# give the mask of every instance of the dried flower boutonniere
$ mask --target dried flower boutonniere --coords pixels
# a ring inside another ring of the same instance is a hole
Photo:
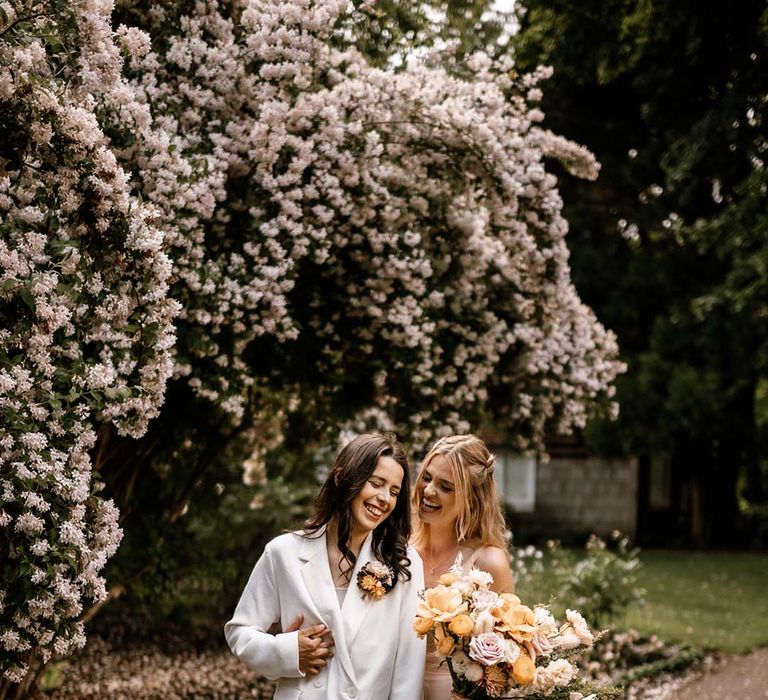
[[[359,571],[357,577],[357,585],[363,593],[364,598],[370,596],[374,600],[380,600],[394,586],[394,573],[392,569],[385,564],[375,561],[369,561]]]

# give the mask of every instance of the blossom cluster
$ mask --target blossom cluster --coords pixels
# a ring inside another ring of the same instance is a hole
[[[429,57],[396,71],[373,68],[351,43],[358,11],[345,0],[221,3],[209,0],[193,3],[125,3],[118,6],[118,41],[125,55],[133,106],[128,110],[124,93],[104,93],[100,113],[113,124],[113,147],[146,199],[162,211],[174,270],[173,297],[182,302],[175,372],[236,422],[241,420],[255,388],[266,382],[277,392],[291,370],[266,358],[247,361],[251,347],[297,357],[310,378],[332,377],[324,396],[329,406],[340,404],[333,385],[357,384],[366,400],[359,412],[379,411],[385,421],[420,445],[443,433],[466,430],[484,410],[515,436],[521,449],[542,450],[544,430],[551,425],[563,433],[582,426],[600,404],[611,411],[612,381],[621,369],[614,337],[579,299],[570,279],[565,223],[554,177],[544,169],[546,158],[557,158],[578,176],[595,177],[599,166],[586,150],[539,127],[538,84],[546,70],[512,81],[510,63],[479,54],[470,58],[471,79],[456,78]],[[163,41],[149,40],[162,29]]]
[[[98,496],[99,484],[93,479],[91,455],[100,423],[113,422],[124,435],[140,435],[158,410],[172,367],[174,302],[167,296],[171,262],[162,249],[162,233],[156,226],[154,212],[131,194],[127,175],[119,165],[92,109],[92,89],[85,77],[103,71],[103,81],[120,72],[111,55],[98,53],[99,36],[111,37],[109,12],[102,2],[80,2],[49,13],[30,3],[3,3],[6,24],[20,28],[6,35],[0,46],[0,232],[0,554],[0,667],[6,681],[21,682],[32,654],[44,662],[85,643],[80,619],[86,600],[101,601],[107,593],[100,572],[122,538],[115,506]],[[52,37],[70,38],[79,34],[82,50],[78,58],[55,53]]]
[[[547,697],[558,691],[583,695],[582,691],[591,693],[593,698],[614,694],[613,689],[589,687],[578,678],[578,668],[566,657],[575,650],[592,648],[594,637],[581,614],[573,610],[566,611],[567,621],[559,626],[546,606],[537,605],[532,609],[522,604],[520,598],[510,593],[498,594],[491,590],[492,578],[487,572],[474,568],[464,573],[460,559],[440,579],[436,587],[425,590],[414,621],[414,631],[420,636],[429,635],[434,641],[436,654],[445,659],[452,677],[454,690],[458,695],[476,698],[501,697]]]
[[[571,430],[601,407],[612,411],[613,379],[622,369],[615,340],[580,300],[570,280],[561,201],[545,160],[556,157],[577,176],[596,177],[598,165],[586,150],[540,128],[538,83],[547,72],[511,79],[512,63],[477,54],[468,61],[469,77],[456,77],[428,55],[396,71],[373,67],[353,44],[360,10],[345,0],[197,0],[193,2],[82,0],[70,3],[5,0],[0,4],[0,329],[0,524],[3,561],[0,650],[5,678],[19,681],[34,650],[44,659],[83,641],[78,619],[85,601],[105,596],[100,570],[120,540],[116,509],[100,497],[93,461],[100,426],[111,423],[124,435],[140,436],[161,408],[168,379],[183,382],[253,441],[245,447],[248,479],[262,479],[265,452],[282,442],[281,429],[292,412],[311,410],[326,421],[386,424],[422,444],[443,433],[468,430],[479,416],[489,416],[517,438],[522,449],[542,450],[545,429]]]

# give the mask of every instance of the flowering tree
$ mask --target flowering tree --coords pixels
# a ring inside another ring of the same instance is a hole
[[[0,118],[3,148],[0,159],[0,403],[3,419],[0,440],[0,549],[3,562],[0,593],[2,667],[7,681],[21,682],[32,657],[46,661],[52,653],[64,654],[85,640],[78,619],[85,598],[100,599],[106,592],[99,571],[118,546],[121,535],[113,502],[100,498],[89,455],[96,441],[95,425],[111,420],[123,434],[139,436],[158,410],[172,368],[173,328],[171,322],[176,304],[167,296],[171,262],[162,250],[162,235],[153,223],[152,212],[134,197],[92,110],[94,83],[119,79],[92,49],[100,40],[113,49],[108,19],[59,3],[47,8],[33,6],[3,7],[3,41],[0,45]],[[74,58],[71,47],[81,47],[80,55]]]
[[[115,508],[101,497],[89,454],[103,452],[94,431],[106,425],[127,436],[140,436],[162,407],[166,382],[186,387],[210,407],[210,423],[235,427],[246,467],[257,473],[267,450],[278,444],[290,417],[311,410],[328,430],[371,418],[378,427],[393,427],[422,445],[436,434],[467,430],[484,418],[505,427],[523,449],[542,450],[545,429],[572,430],[601,408],[611,410],[612,381],[621,369],[614,338],[580,301],[571,282],[561,201],[544,159],[555,157],[576,175],[595,178],[598,165],[587,151],[538,127],[538,82],[546,72],[516,77],[512,64],[474,54],[461,78],[440,67],[440,56],[431,56],[397,71],[373,67],[356,47],[361,21],[374,10],[339,0],[123,3],[80,2],[6,2],[0,6],[3,72],[0,77],[2,238],[0,256],[3,331],[0,352],[2,531],[2,664],[7,681],[21,681],[30,663],[83,641],[78,620],[84,598],[105,595],[99,571],[120,540]]]

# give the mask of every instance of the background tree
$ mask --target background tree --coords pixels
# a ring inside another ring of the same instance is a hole
[[[766,7],[762,2],[742,2],[728,8],[714,3],[645,2],[555,3],[526,0],[521,5],[521,32],[514,39],[520,67],[549,63],[556,71],[542,102],[549,126],[593,148],[604,168],[594,188],[563,180],[567,218],[571,221],[574,279],[583,296],[618,334],[630,369],[618,386],[623,413],[616,427],[592,432],[594,444],[641,454],[646,498],[651,456],[667,455],[673,467],[672,520],[656,522],[664,531],[698,543],[729,544],[739,529],[738,493],[758,502],[765,498],[765,451],[759,452],[755,410],[756,388],[766,379],[765,219],[758,201],[765,196]],[[640,526],[650,533],[655,523],[647,521]],[[748,488],[737,490],[742,478]]]

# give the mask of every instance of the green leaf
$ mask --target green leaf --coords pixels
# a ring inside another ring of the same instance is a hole
[[[33,312],[35,309],[35,300],[28,287],[23,287],[20,291],[20,295],[22,299]]]

